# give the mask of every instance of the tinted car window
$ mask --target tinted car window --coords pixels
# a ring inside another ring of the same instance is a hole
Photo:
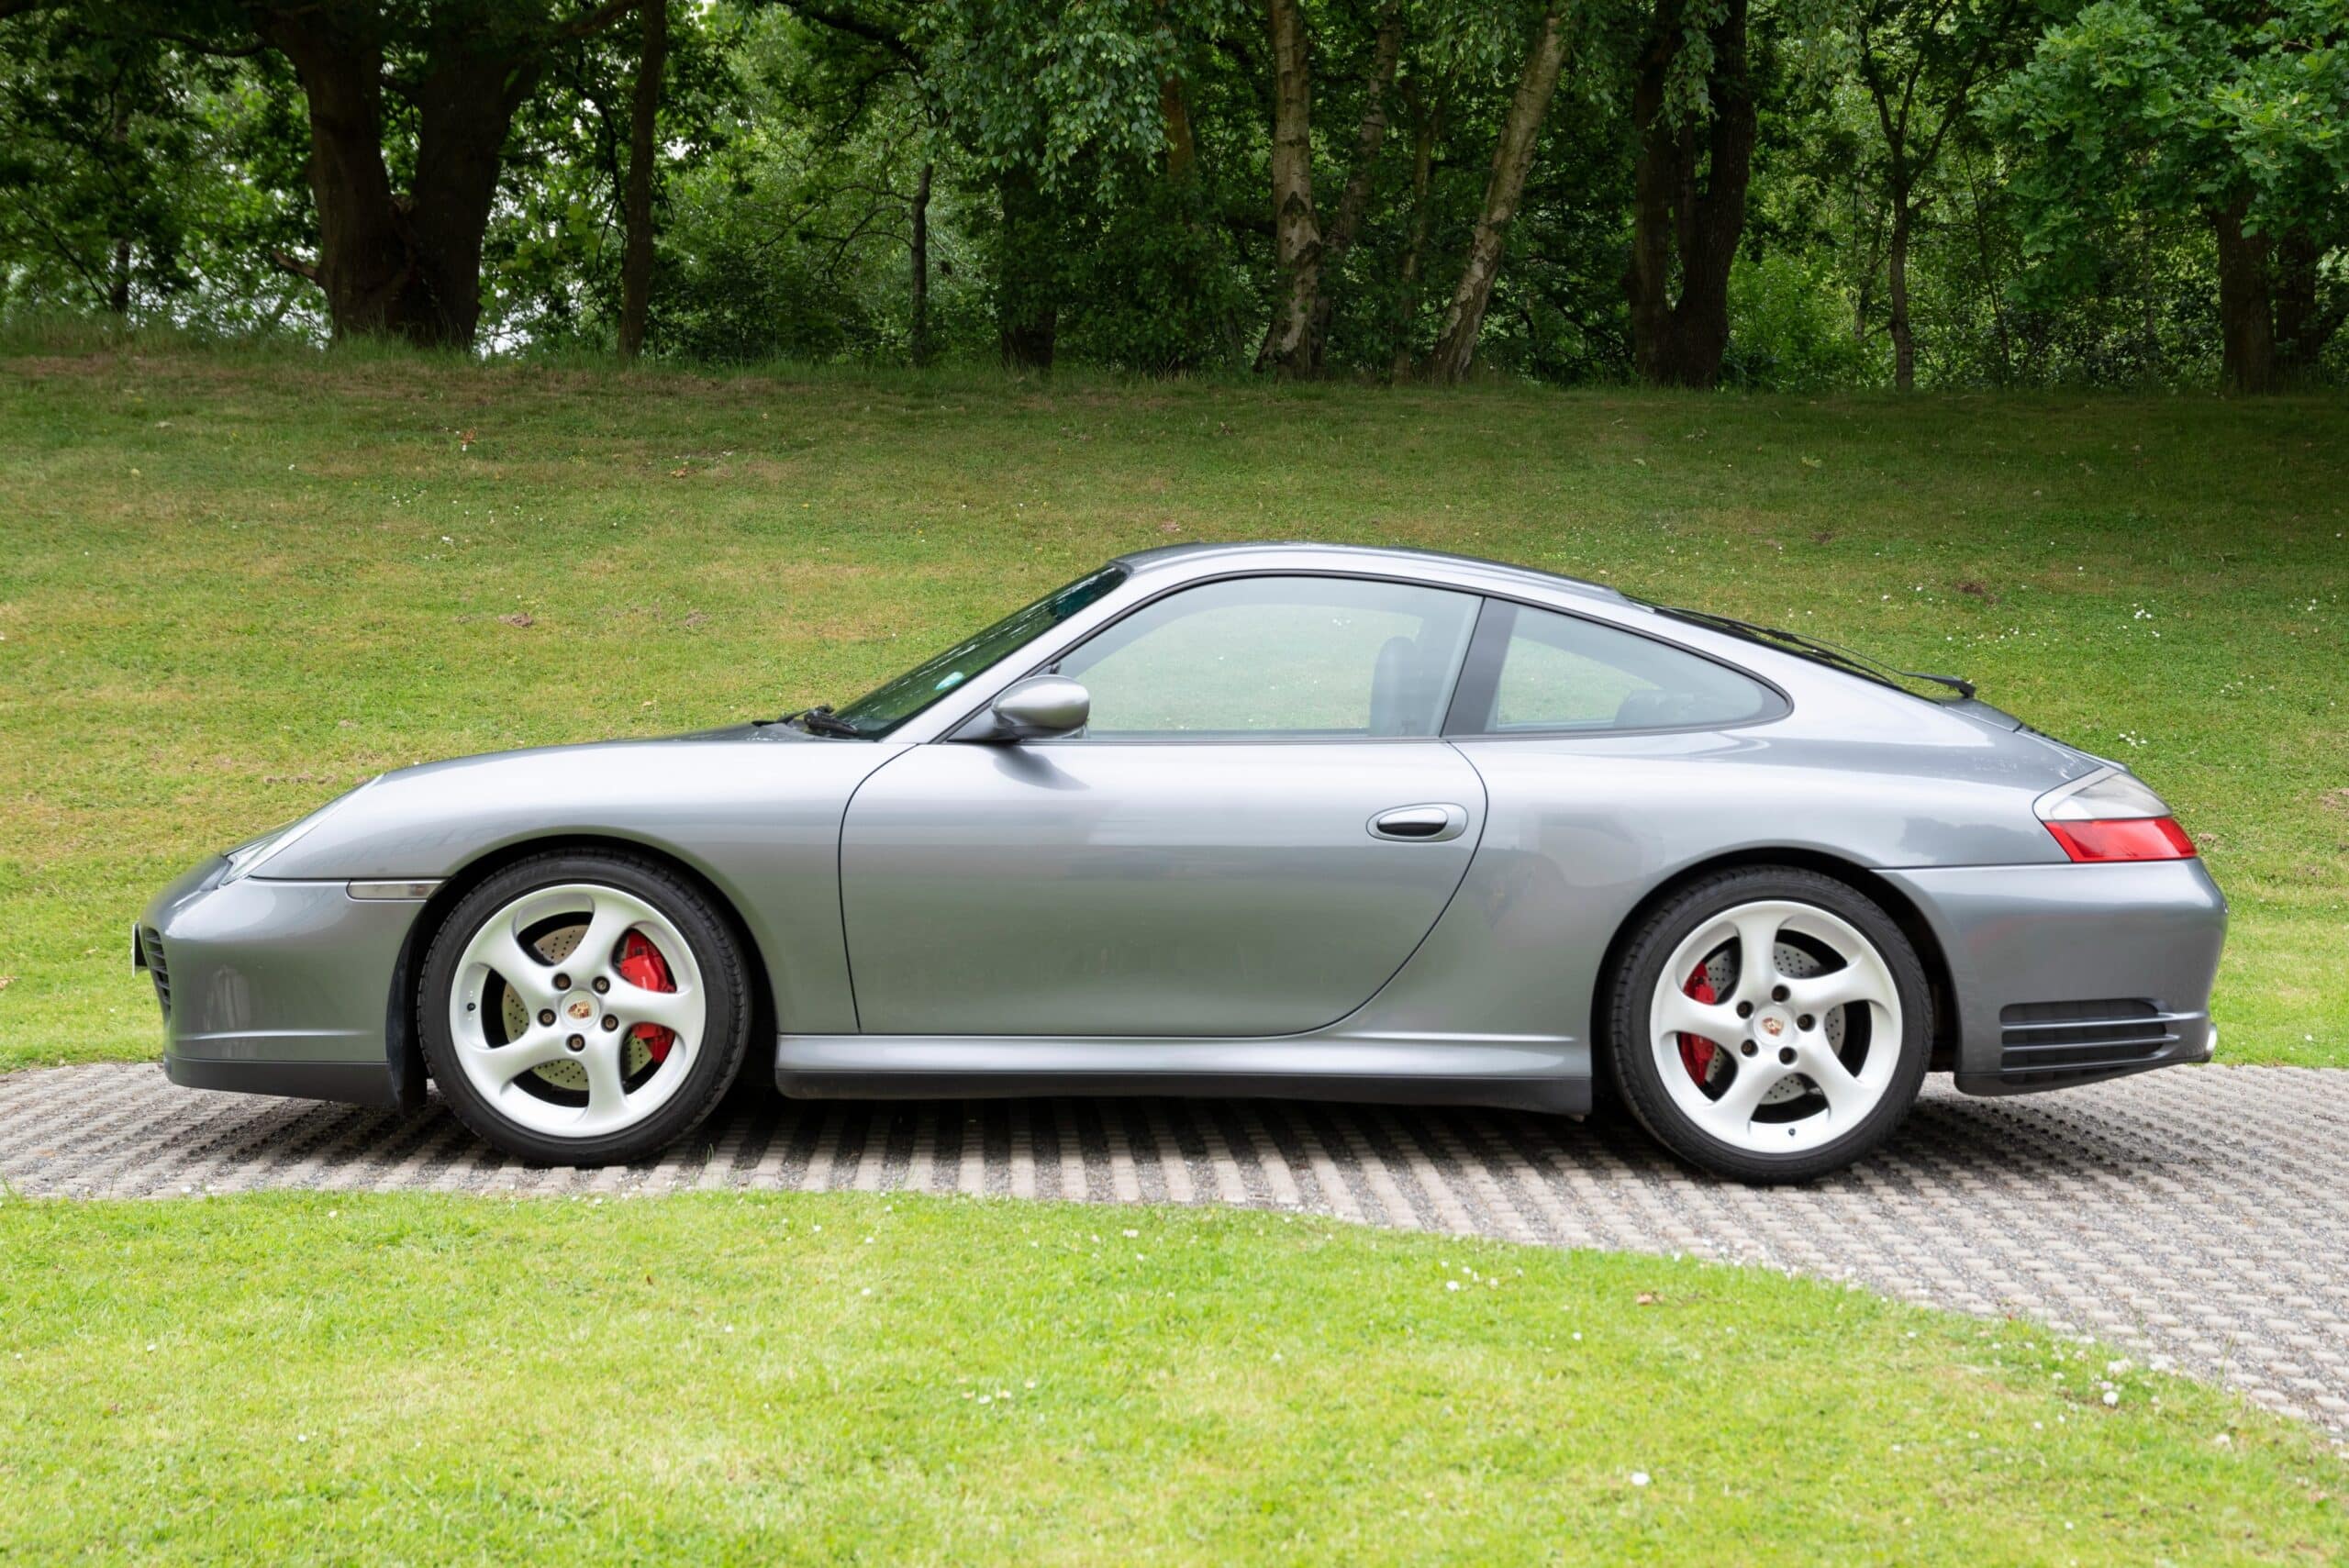
[[[1510,618],[1488,711],[1472,717],[1467,728],[1491,733],[1721,726],[1749,721],[1776,713],[1781,702],[1768,687],[1719,663],[1655,639],[1572,616],[1497,602],[1493,608]]]
[[[1274,734],[1339,738],[1436,735],[1475,622],[1478,603],[1475,595],[1408,584],[1333,577],[1264,576],[1222,581],[1179,591],[1137,610],[1063,658],[1058,671],[1085,684],[1092,698],[1088,739],[1170,739]]]

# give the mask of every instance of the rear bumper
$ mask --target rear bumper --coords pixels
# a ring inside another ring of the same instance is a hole
[[[2211,1057],[2216,1039],[2208,1006],[2226,930],[2226,902],[2199,860],[2142,862],[1923,869],[1882,873],[1915,903],[1948,961],[1956,1013],[1954,1081],[1966,1094],[2007,1095],[2076,1085]]]
[[[215,859],[189,873],[152,900],[139,918],[140,967],[163,973],[157,992],[164,1015],[164,1067],[171,1081],[189,1086],[391,1105],[396,1097],[386,1047],[393,973],[421,901],[354,899],[341,882],[289,882],[250,877],[222,886],[225,862]]]

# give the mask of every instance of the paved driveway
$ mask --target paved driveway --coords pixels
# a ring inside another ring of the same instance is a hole
[[[2349,1072],[2221,1067],[2168,1071],[2054,1095],[1984,1102],[1932,1087],[1888,1151],[1808,1189],[1753,1190],[1689,1174],[1620,1120],[1212,1100],[787,1104],[768,1094],[740,1093],[695,1140],[651,1165],[596,1170],[529,1168],[487,1150],[438,1108],[405,1120],[377,1111],[176,1090],[155,1066],[98,1065],[0,1075],[0,1180],[27,1195],[128,1195],[316,1187],[546,1194],[731,1188],[919,1190],[1108,1202],[1221,1203],[1321,1211],[1374,1224],[1478,1234],[1542,1244],[1674,1251],[1863,1283],[1898,1296],[1979,1314],[2017,1314],[2135,1348],[2149,1362],[2226,1382],[2266,1406],[2310,1418],[2349,1443]]]

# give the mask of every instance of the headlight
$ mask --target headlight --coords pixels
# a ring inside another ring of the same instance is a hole
[[[228,868],[218,885],[226,885],[240,880],[309,831],[340,804],[380,780],[380,774],[294,823],[263,835],[226,851]]]

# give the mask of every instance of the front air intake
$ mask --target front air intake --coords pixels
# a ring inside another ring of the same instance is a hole
[[[150,976],[164,1019],[168,1022],[171,1016],[171,990],[163,946],[159,933],[152,927],[141,927],[139,934],[142,959]]]

